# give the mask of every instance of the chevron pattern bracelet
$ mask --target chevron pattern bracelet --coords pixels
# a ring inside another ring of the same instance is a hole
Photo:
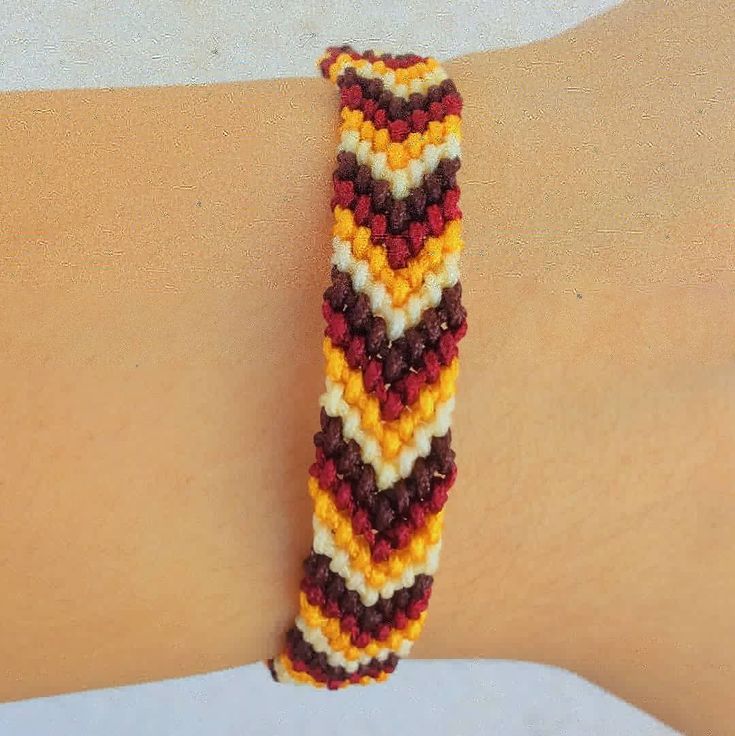
[[[468,329],[459,278],[459,257],[462,247],[459,190],[461,96],[436,59],[413,55],[361,54],[345,46],[328,49],[318,62],[322,73],[339,87],[341,110],[332,208],[334,215],[331,283],[324,294],[326,389],[321,398],[321,429],[314,435],[315,460],[309,470],[308,489],[313,501],[313,544],[304,566],[298,616],[286,636],[284,651],[267,663],[275,681],[332,688],[383,681],[410,650],[424,624],[440,550],[444,506],[456,476],[450,429],[458,367],[458,343]]]

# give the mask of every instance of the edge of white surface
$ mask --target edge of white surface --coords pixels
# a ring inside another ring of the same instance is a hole
[[[269,3],[242,3],[225,0],[201,0],[194,2],[175,0],[132,4],[123,0],[86,0],[69,3],[58,0],[18,0],[0,3],[0,90],[10,91],[199,84],[317,74],[314,61],[327,45],[350,42],[358,48],[414,52],[446,59],[472,52],[520,45],[553,36],[619,4],[620,0],[460,0],[431,11],[427,0],[407,0],[401,3],[351,2],[349,14],[338,0],[280,2],[278,11]]]
[[[258,664],[183,678],[39,698],[0,705],[0,733],[4,736],[124,736],[192,736],[202,734],[213,736],[283,734],[315,735],[345,734],[344,723],[350,722],[349,734],[415,733],[432,734],[499,734],[503,736],[555,735],[572,736],[676,736],[676,732],[647,714],[571,672],[547,665],[499,660],[403,661],[394,677],[379,686],[347,689],[336,693],[309,688],[284,686],[272,682],[264,665]]]

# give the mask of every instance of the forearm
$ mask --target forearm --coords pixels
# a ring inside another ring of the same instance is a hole
[[[4,336],[2,408],[7,427],[0,547],[0,584],[6,595],[0,653],[9,675],[0,685],[0,695],[9,698],[202,671],[259,659],[275,652],[295,606],[300,563],[311,536],[305,479],[322,378],[320,296],[328,277],[329,181],[333,159],[335,100],[319,79],[198,88],[20,95],[2,100],[11,123],[2,145],[4,229],[0,330]],[[565,40],[452,62],[449,67],[466,99],[462,186],[466,228],[462,271],[471,332],[463,344],[455,436],[460,474],[449,504],[442,562],[418,656],[499,656],[548,661],[582,673],[682,727],[700,715],[727,714],[726,687],[733,673],[732,509],[727,494],[733,481],[732,252],[726,247],[728,187],[726,106],[700,121],[694,106],[672,95],[679,68],[653,86],[662,59],[633,61],[633,38],[612,82],[606,66],[573,67],[574,45]],[[577,33],[604,60],[621,52],[595,40],[609,37],[590,27]],[[720,68],[719,77],[694,81],[704,99],[731,82],[730,69]],[[644,110],[656,111],[656,131],[641,131]],[[627,101],[626,114],[614,115],[618,95]],[[655,173],[661,161],[680,172]]]

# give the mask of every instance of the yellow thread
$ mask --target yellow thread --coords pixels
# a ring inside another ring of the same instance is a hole
[[[375,129],[371,121],[365,121],[360,124],[359,129],[360,136],[360,140],[372,141],[374,136]]]
[[[423,151],[424,145],[424,137],[421,133],[413,132],[406,138],[405,145],[408,156],[412,159],[416,159],[420,157]]]
[[[416,641],[423,627],[427,613],[423,611],[418,618],[409,620],[403,629],[392,629],[388,637],[383,641],[373,638],[366,647],[361,649],[353,645],[349,633],[341,631],[340,619],[325,616],[319,607],[309,603],[305,593],[300,592],[300,615],[310,627],[320,630],[327,640],[330,647],[333,651],[341,653],[348,660],[353,661],[364,655],[375,657],[381,649],[388,649],[395,652],[400,648],[405,640]]]
[[[320,682],[314,678],[307,672],[299,672],[295,670],[292,663],[287,655],[284,653],[278,656],[282,665],[291,678],[299,682],[311,685],[315,687],[322,688],[327,687],[326,683]],[[388,676],[388,672],[382,671],[374,678],[366,675],[361,677],[357,683],[361,685],[368,685],[374,682],[382,682],[386,680]],[[341,689],[351,684],[347,679],[339,682],[337,688]]]
[[[391,169],[396,170],[404,169],[408,164],[410,160],[404,147],[401,143],[393,142],[388,145],[388,163]]]
[[[295,670],[292,663],[287,655],[284,653],[279,656],[280,662],[290,677],[294,680],[298,682],[311,685],[318,688],[326,688],[326,683],[320,682],[314,678],[307,672],[299,672]],[[375,678],[365,675],[359,679],[358,684],[363,685],[368,685],[377,682],[384,682],[390,674],[382,670]],[[339,682],[337,688],[341,689],[353,683],[348,680],[344,680]]]
[[[334,209],[333,234],[343,240],[350,243],[353,257],[366,262],[374,281],[384,284],[395,308],[402,307],[412,295],[418,292],[422,286],[428,273],[436,273],[442,265],[446,255],[461,251],[464,245],[461,235],[461,220],[448,220],[445,224],[443,233],[437,237],[428,237],[420,253],[410,261],[405,268],[394,270],[389,266],[384,246],[372,244],[370,227],[356,225],[352,211],[337,205]]]
[[[382,128],[375,131],[372,142],[374,151],[381,152],[385,152],[390,141],[389,131],[386,128]]]
[[[444,128],[441,122],[437,121],[430,121],[428,124],[427,130],[429,141],[433,144],[437,145],[443,142],[444,134]]]
[[[422,79],[439,67],[438,61],[432,57],[405,68],[392,70],[397,84],[404,84],[414,79]],[[336,83],[337,79],[347,65],[360,69],[372,62],[365,59],[353,59],[348,53],[340,53],[330,66],[328,75],[331,81]],[[371,64],[373,72],[383,76],[389,71],[385,63],[380,59]],[[320,61],[327,57],[326,53],[320,57]]]
[[[361,140],[371,141],[371,152],[383,152],[389,149],[395,149],[396,164],[391,163],[391,158],[389,153],[389,163],[392,169],[404,169],[410,161],[420,158],[426,146],[430,144],[435,145],[444,143],[450,134],[462,141],[461,118],[453,114],[446,115],[442,121],[430,121],[425,132],[411,132],[403,142],[392,142],[387,128],[376,128],[372,120],[366,120],[362,110],[354,110],[346,106],[341,109],[340,114],[342,121],[338,129],[339,136],[346,132],[357,131]]]
[[[323,683],[318,681],[306,672],[300,672],[294,669],[293,665],[289,657],[283,652],[279,657],[280,662],[290,677],[298,682],[308,684],[320,688],[327,686]]]
[[[443,521],[443,510],[435,514],[428,515],[424,526],[415,532],[408,546],[402,549],[393,551],[389,559],[383,562],[372,561],[369,544],[363,537],[354,533],[351,519],[340,511],[335,505],[330,493],[320,487],[317,479],[309,476],[308,485],[309,492],[314,502],[315,516],[332,532],[334,544],[350,556],[351,568],[362,573],[368,585],[375,589],[382,588],[388,580],[398,580],[407,566],[425,560],[429,548],[440,540]]]
[[[380,444],[384,458],[389,460],[395,458],[404,444],[410,441],[417,427],[433,418],[438,405],[446,401],[455,394],[456,379],[459,371],[459,358],[455,357],[449,365],[442,368],[437,382],[421,387],[417,401],[413,405],[404,407],[397,420],[385,421],[381,418],[379,399],[365,389],[362,370],[350,368],[343,350],[333,345],[331,338],[325,337],[323,341],[323,352],[325,359],[325,371],[328,378],[335,383],[344,386],[343,399],[348,405],[357,408],[360,413],[361,428],[372,435]]]

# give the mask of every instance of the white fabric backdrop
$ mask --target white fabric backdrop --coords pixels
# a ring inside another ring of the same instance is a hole
[[[379,686],[347,689],[336,693],[278,685],[270,681],[264,666],[255,665],[197,677],[34,700],[0,706],[0,735],[5,736],[292,736],[469,736],[670,736],[676,732],[569,672],[539,665],[494,661],[456,661],[430,662],[409,660],[402,662],[394,677]]]
[[[474,51],[521,44],[556,33],[618,3],[614,0],[453,0],[450,4],[441,0],[375,0],[355,2],[300,0],[261,3],[230,0],[160,0],[146,3],[121,0],[18,0],[0,3],[0,89],[23,89],[196,83],[315,74],[314,60],[327,44],[351,42],[358,48],[423,52],[444,58]]]

